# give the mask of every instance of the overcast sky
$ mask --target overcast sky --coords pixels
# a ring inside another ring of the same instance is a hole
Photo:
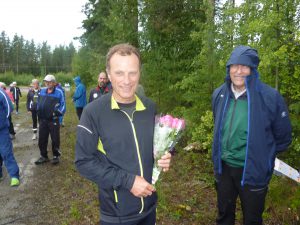
[[[82,26],[82,22],[85,18],[85,16],[81,11],[83,6],[88,0],[0,0],[0,33],[4,30],[11,41],[16,32],[20,37],[22,34],[25,40],[34,40],[36,44],[46,41],[53,48],[59,45],[68,45],[72,40],[76,48],[81,44],[77,41],[73,40],[74,37],[79,36],[83,33],[83,30],[79,28]]]

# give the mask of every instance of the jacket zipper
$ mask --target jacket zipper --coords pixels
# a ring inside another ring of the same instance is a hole
[[[236,106],[237,102],[237,99],[234,99],[234,102],[233,111],[231,115],[230,123],[229,127],[229,131],[226,142],[226,147],[228,151],[230,136],[231,138],[232,127],[233,119],[235,115]]]
[[[227,95],[226,100],[223,110],[222,114],[222,118],[220,122],[219,137],[219,154],[218,152],[219,156],[219,174],[223,173],[222,172],[221,154],[222,142],[221,143],[222,137],[222,124],[224,119],[225,111],[226,108],[228,103],[229,95],[228,97]]]
[[[248,109],[248,117],[247,121],[248,123],[247,130],[248,128],[247,132],[247,136],[246,151],[245,162],[244,166],[242,179],[241,182],[241,186],[244,186],[245,174],[247,164],[248,154],[249,143],[250,127],[250,107],[251,109],[250,101],[251,103],[250,98],[251,100],[250,95],[248,87],[247,79],[246,77],[245,82],[247,95]]]
[[[142,162],[140,152],[138,143],[135,129],[133,122],[133,116],[135,112],[136,111],[133,111],[132,116],[132,118],[130,118],[130,117],[125,111],[121,110],[120,111],[122,112],[127,116],[131,124],[132,129],[133,133],[136,146],[137,153],[138,157],[140,170],[141,176],[142,177],[144,177],[143,170]],[[140,212],[139,210],[139,214],[143,212],[144,208],[144,199],[145,198],[141,197],[141,202],[142,206]]]

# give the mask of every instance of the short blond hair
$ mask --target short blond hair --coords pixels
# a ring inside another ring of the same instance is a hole
[[[31,84],[38,83],[39,85],[39,80],[37,79],[33,79]]]
[[[141,58],[139,50],[135,47],[130,44],[126,43],[122,43],[114,46],[110,48],[107,54],[106,59],[106,69],[109,73],[110,69],[110,60],[114,54],[118,54],[122,56],[126,56],[131,55],[133,54],[137,56],[139,63],[139,67],[141,67]]]

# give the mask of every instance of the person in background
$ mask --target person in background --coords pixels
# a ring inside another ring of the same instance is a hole
[[[86,103],[86,89],[84,85],[81,81],[80,76],[76,76],[74,79],[74,82],[76,86],[75,92],[73,96],[73,102],[75,102],[76,112],[79,120],[80,120],[83,109],[85,107]]]
[[[152,174],[154,162],[153,153],[153,140],[156,109],[155,104],[149,99],[143,96],[141,98],[135,94],[139,82],[141,66],[140,55],[139,51],[134,47],[128,44],[120,44],[111,48],[107,55],[106,66],[108,75],[112,85],[112,93],[105,94],[100,98],[88,104],[83,113],[77,129],[77,136],[75,154],[75,165],[80,174],[98,185],[99,191],[101,225],[154,225],[156,220],[157,195],[154,187],[152,184]],[[167,153],[158,161],[158,165],[165,171],[169,170],[171,158],[171,154]]]
[[[9,119],[9,129],[10,137],[11,139],[15,139],[16,131],[15,133],[14,126],[12,120],[11,112],[8,119]],[[0,82],[0,89],[1,87],[4,91],[5,90],[6,93],[9,97],[13,105],[14,105],[14,99],[12,93],[6,88],[6,84],[2,82]]]
[[[57,90],[61,91],[64,97],[64,101],[66,102],[65,90],[64,89],[60,83],[56,82],[55,86]],[[65,105],[65,109],[64,107],[63,115],[59,116],[59,123],[61,127],[64,127],[64,121],[63,123],[64,115],[66,112],[66,103]]]
[[[12,86],[10,90],[11,94],[12,93],[14,100],[14,101],[16,108],[16,114],[20,113],[19,112],[19,98],[23,96],[22,95],[19,87],[17,87],[17,83],[15,80],[12,84]]]
[[[53,158],[51,162],[54,165],[59,163],[59,158],[61,154],[60,149],[60,132],[59,117],[63,114],[65,106],[64,98],[62,92],[55,88],[56,81],[54,76],[50,74],[45,76],[44,80],[46,88],[42,88],[39,95],[38,99],[37,110],[38,108],[39,128],[38,143],[40,151],[40,158],[34,163],[37,165],[43,164],[49,161],[47,150],[48,140],[50,134],[52,142],[52,146]]]
[[[2,163],[4,162],[5,165],[9,175],[10,175],[11,179],[11,181],[10,185],[13,186],[17,186],[20,184],[19,175],[19,168],[14,156],[13,151],[13,147],[12,142],[9,135],[9,122],[8,118],[11,113],[12,113],[13,107],[12,103],[8,96],[2,88],[0,88],[0,143],[0,180],[2,180],[3,173],[2,172]]]
[[[40,91],[39,82],[37,79],[33,79],[32,82],[31,87],[28,92],[27,97],[27,109],[28,113],[30,113],[32,117],[33,129],[33,135],[32,140],[36,140],[37,138],[37,125],[38,121],[37,110],[37,104],[38,98]]]
[[[237,196],[240,197],[243,214],[243,225],[263,225],[262,215],[264,210],[265,200],[268,189],[268,185],[272,176],[275,158],[277,154],[287,149],[292,140],[291,126],[288,113],[288,110],[283,98],[278,91],[260,81],[257,69],[259,62],[259,57],[256,50],[247,46],[238,46],[232,52],[226,66],[226,72],[227,74],[225,83],[214,91],[212,98],[212,103],[214,122],[213,160],[217,195],[218,216],[216,221],[218,225],[235,225],[235,213]]]
[[[97,87],[91,90],[90,93],[89,98],[89,102],[91,102],[96,99],[105,94],[109,92],[112,88],[107,76],[106,72],[100,72],[100,74],[98,76],[98,83]]]

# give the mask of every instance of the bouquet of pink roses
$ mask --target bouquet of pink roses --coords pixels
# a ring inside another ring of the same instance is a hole
[[[185,127],[185,122],[183,119],[173,118],[173,117],[169,115],[164,115],[166,116],[156,116],[155,120],[154,137],[154,165],[152,175],[152,184],[155,184],[158,179],[159,175],[160,175],[161,169],[158,165],[158,160],[168,151],[173,148],[177,143]]]

